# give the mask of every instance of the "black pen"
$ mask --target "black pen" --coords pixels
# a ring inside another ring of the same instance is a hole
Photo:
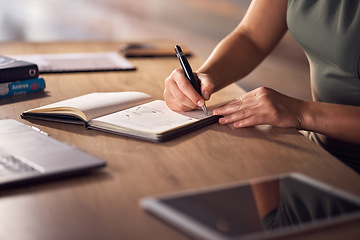
[[[178,45],[175,46],[175,51],[180,62],[184,72],[187,78],[190,82],[196,91],[202,96],[201,91],[193,74],[192,68],[191,67],[185,55],[182,51],[180,46]],[[208,114],[207,111],[207,109],[205,104],[204,102],[204,107],[203,105],[202,109],[206,115]]]

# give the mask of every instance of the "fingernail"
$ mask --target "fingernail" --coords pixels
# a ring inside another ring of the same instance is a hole
[[[204,91],[203,93],[203,97],[208,100],[210,97],[210,93],[208,91]]]
[[[226,123],[225,119],[221,118],[219,120],[220,125],[221,124],[225,124]]]
[[[205,102],[204,104],[204,99],[203,101],[202,99],[198,101],[197,104],[199,107],[200,107],[204,106]]]

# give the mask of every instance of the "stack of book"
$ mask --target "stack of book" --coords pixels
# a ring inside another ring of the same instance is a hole
[[[11,96],[27,93],[41,91],[45,89],[45,81],[43,78],[39,78],[39,70],[37,65],[32,63],[18,60],[4,56],[0,56],[0,97]]]

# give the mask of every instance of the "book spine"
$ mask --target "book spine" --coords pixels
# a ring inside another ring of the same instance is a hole
[[[36,78],[34,79],[29,79],[20,81],[4,83],[0,83],[0,97],[13,96],[27,93],[36,92],[44,90],[46,86],[45,81],[43,78]]]
[[[0,69],[0,83],[4,83],[16,81],[31,79],[34,79],[39,77],[39,69],[37,65],[35,64],[30,64],[23,66],[19,66],[7,68],[4,68]]]

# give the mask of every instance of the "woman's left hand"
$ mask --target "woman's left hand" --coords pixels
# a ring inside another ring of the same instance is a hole
[[[219,124],[225,124],[234,123],[234,127],[238,128],[243,127],[247,127],[264,124],[268,124],[274,126],[286,128],[292,128],[303,129],[303,124],[302,109],[303,109],[305,102],[282,94],[272,89],[264,87],[260,87],[218,108],[213,110],[213,114],[217,115],[221,115],[225,116],[219,119]]]

